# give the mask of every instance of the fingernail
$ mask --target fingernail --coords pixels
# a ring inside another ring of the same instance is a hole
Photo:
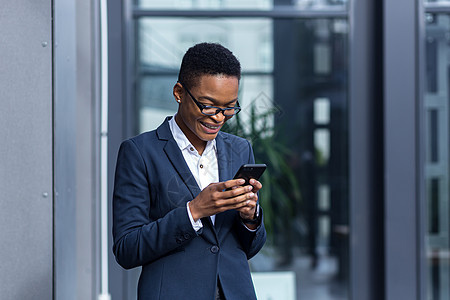
[[[245,180],[244,179],[240,179],[238,182],[240,183],[238,184],[244,184],[245,182]]]
[[[250,202],[250,200],[247,200],[246,202],[247,206]]]
[[[254,195],[254,193],[249,193],[249,197],[253,197]]]
[[[251,191],[253,188],[254,187],[248,186],[246,188],[247,191]]]

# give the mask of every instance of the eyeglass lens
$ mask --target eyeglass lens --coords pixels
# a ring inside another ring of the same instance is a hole
[[[233,109],[224,109],[224,110],[216,108],[217,107],[205,107],[202,109],[202,113],[208,115],[215,115],[221,112],[226,116],[232,116],[236,114],[239,110],[240,109],[231,108]]]

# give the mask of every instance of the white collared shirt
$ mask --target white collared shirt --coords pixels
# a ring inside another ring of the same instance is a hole
[[[200,189],[202,190],[211,183],[219,181],[216,140],[208,141],[202,155],[200,155],[193,145],[189,141],[178,125],[175,120],[175,114],[169,121],[169,126],[172,134],[176,142],[179,147],[186,162]],[[190,211],[188,204],[187,205],[187,209],[192,226],[197,231],[203,227],[203,225],[200,219],[195,222]],[[211,218],[213,225],[215,221],[215,215],[211,216]]]

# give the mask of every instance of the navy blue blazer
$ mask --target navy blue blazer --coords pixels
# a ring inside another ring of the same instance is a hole
[[[147,132],[123,142],[118,153],[113,198],[113,232],[114,242],[113,251],[119,264],[126,269],[143,266],[138,286],[138,299],[205,299],[209,300],[214,299],[217,278],[219,277],[226,299],[256,299],[252,281],[247,260],[254,256],[263,246],[267,237],[263,222],[254,233],[250,231],[240,222],[238,211],[232,210],[217,214],[214,226],[209,218],[202,218],[203,228],[197,232],[193,229],[187,212],[186,203],[198,195],[200,190],[170,130],[167,118],[161,126],[153,131]],[[220,182],[231,179],[240,166],[245,163],[254,163],[252,148],[247,140],[220,131],[216,138]]]

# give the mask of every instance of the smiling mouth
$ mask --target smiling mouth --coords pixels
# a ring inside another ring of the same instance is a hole
[[[216,130],[220,129],[220,127],[224,124],[217,125],[213,125],[202,122],[200,122],[201,124],[207,128],[212,130]]]

